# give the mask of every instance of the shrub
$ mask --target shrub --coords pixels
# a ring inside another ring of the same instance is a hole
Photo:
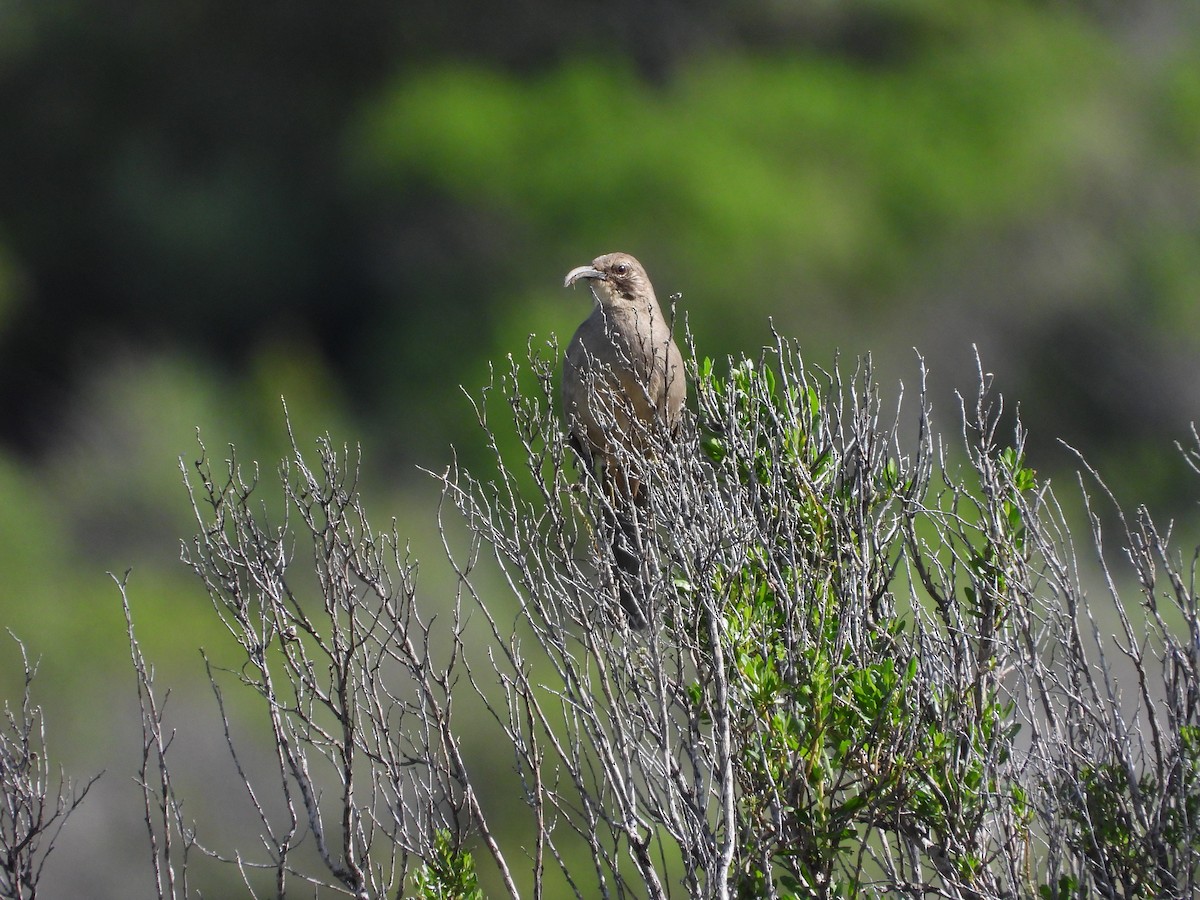
[[[723,897],[1187,897],[1197,889],[1200,842],[1200,629],[1194,573],[1142,508],[1127,520],[1093,472],[1081,484],[1113,506],[1121,553],[1105,554],[1099,514],[1088,500],[1089,534],[1106,590],[1100,597],[1084,590],[1076,544],[1054,492],[1029,466],[1020,422],[1003,429],[1004,407],[980,369],[978,397],[962,403],[957,452],[933,430],[923,382],[887,410],[866,361],[850,376],[805,366],[794,345],[780,339],[757,360],[691,361],[695,412],[680,437],[632,460],[649,489],[641,521],[652,584],[647,632],[630,632],[620,610],[602,510],[610,501],[596,480],[579,473],[554,411],[555,346],[511,364],[476,409],[495,467],[486,477],[452,465],[443,474],[442,536],[458,580],[456,596],[418,603],[413,567],[396,533],[372,528],[357,489],[359,457],[322,439],[312,466],[298,446],[281,471],[286,514],[275,523],[262,507],[257,476],[203,454],[189,477],[200,533],[185,549],[243,661],[225,676],[209,666],[215,688],[224,676],[259,696],[277,771],[268,785],[235,768],[262,820],[262,851],[225,854],[204,844],[176,801],[152,676],[130,630],[143,695],[147,821],[157,854],[184,847],[266,870],[279,897],[293,879],[346,896],[474,897],[492,893]],[[528,827],[523,833],[485,799],[502,757],[515,772]],[[469,759],[462,736],[481,724],[492,726],[493,758]],[[159,877],[159,896],[187,896],[187,888]],[[466,543],[453,538],[452,509],[465,525]],[[1115,568],[1118,557],[1135,579],[1132,594]],[[311,550],[311,566],[299,565],[296,548]],[[296,852],[306,834],[316,855]]]

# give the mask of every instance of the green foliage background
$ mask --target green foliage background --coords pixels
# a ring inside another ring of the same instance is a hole
[[[766,341],[768,322],[802,341],[811,362],[873,351],[885,383],[912,376],[914,345],[930,360],[941,428],[953,427],[953,389],[971,384],[974,344],[1033,432],[1030,463],[1042,473],[1074,467],[1056,437],[1082,449],[1122,497],[1194,518],[1195,498],[1180,496],[1171,441],[1183,438],[1200,402],[1200,14],[1192,4],[919,0],[654,6],[532,3],[502,14],[481,3],[356,4],[354,11],[222,2],[194,6],[0,1],[0,480],[0,621],[44,657],[39,688],[53,751],[73,773],[108,770],[47,873],[48,893],[98,896],[129,897],[127,873],[140,867],[133,769],[135,708],[116,594],[103,572],[134,567],[131,590],[149,656],[180,677],[198,672],[197,646],[213,641],[203,596],[177,561],[178,539],[191,533],[176,457],[192,458],[197,426],[212,449],[231,441],[272,468],[286,445],[278,396],[285,395],[301,442],[323,432],[363,446],[374,516],[397,515],[424,565],[421,579],[432,607],[446,587],[432,515],[433,487],[415,466],[441,469],[453,442],[468,461],[483,458],[463,385],[473,394],[487,379],[489,361],[523,351],[528,334],[567,336],[586,311],[586,297],[560,291],[562,273],[604,251],[626,248],[646,262],[663,297],[673,293],[703,355],[752,350]],[[6,697],[15,696],[17,653],[0,654]],[[196,755],[217,755],[196,728]]]

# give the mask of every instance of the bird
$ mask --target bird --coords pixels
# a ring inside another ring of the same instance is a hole
[[[569,430],[569,440],[589,473],[598,471],[608,499],[603,514],[612,537],[612,554],[618,573],[618,595],[629,625],[638,630],[646,628],[648,578],[644,560],[647,534],[644,512],[649,497],[638,464],[654,452],[654,442],[677,434],[682,419],[687,390],[683,361],[644,267],[630,254],[615,251],[595,258],[591,264],[572,269],[565,277],[564,288],[585,280],[596,303],[590,316],[578,327],[564,354],[562,386],[563,416]]]

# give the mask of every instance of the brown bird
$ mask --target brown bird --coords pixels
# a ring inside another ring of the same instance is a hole
[[[597,305],[576,332],[565,354],[562,390],[563,410],[571,441],[589,471],[598,468],[612,507],[603,514],[613,535],[613,553],[618,573],[618,593],[631,626],[640,629],[646,626],[645,602],[649,579],[645,564],[645,522],[638,522],[638,511],[645,509],[647,496],[637,464],[653,451],[653,442],[678,430],[686,395],[686,380],[681,356],[643,266],[628,253],[611,253],[596,258],[591,265],[575,268],[566,275],[564,287],[586,279]]]

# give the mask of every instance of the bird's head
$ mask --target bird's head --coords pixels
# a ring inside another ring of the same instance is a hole
[[[580,280],[586,280],[597,300],[602,305],[624,302],[655,300],[653,288],[644,269],[637,259],[626,253],[617,252],[598,256],[590,265],[577,267],[568,273],[563,286],[570,286]]]

